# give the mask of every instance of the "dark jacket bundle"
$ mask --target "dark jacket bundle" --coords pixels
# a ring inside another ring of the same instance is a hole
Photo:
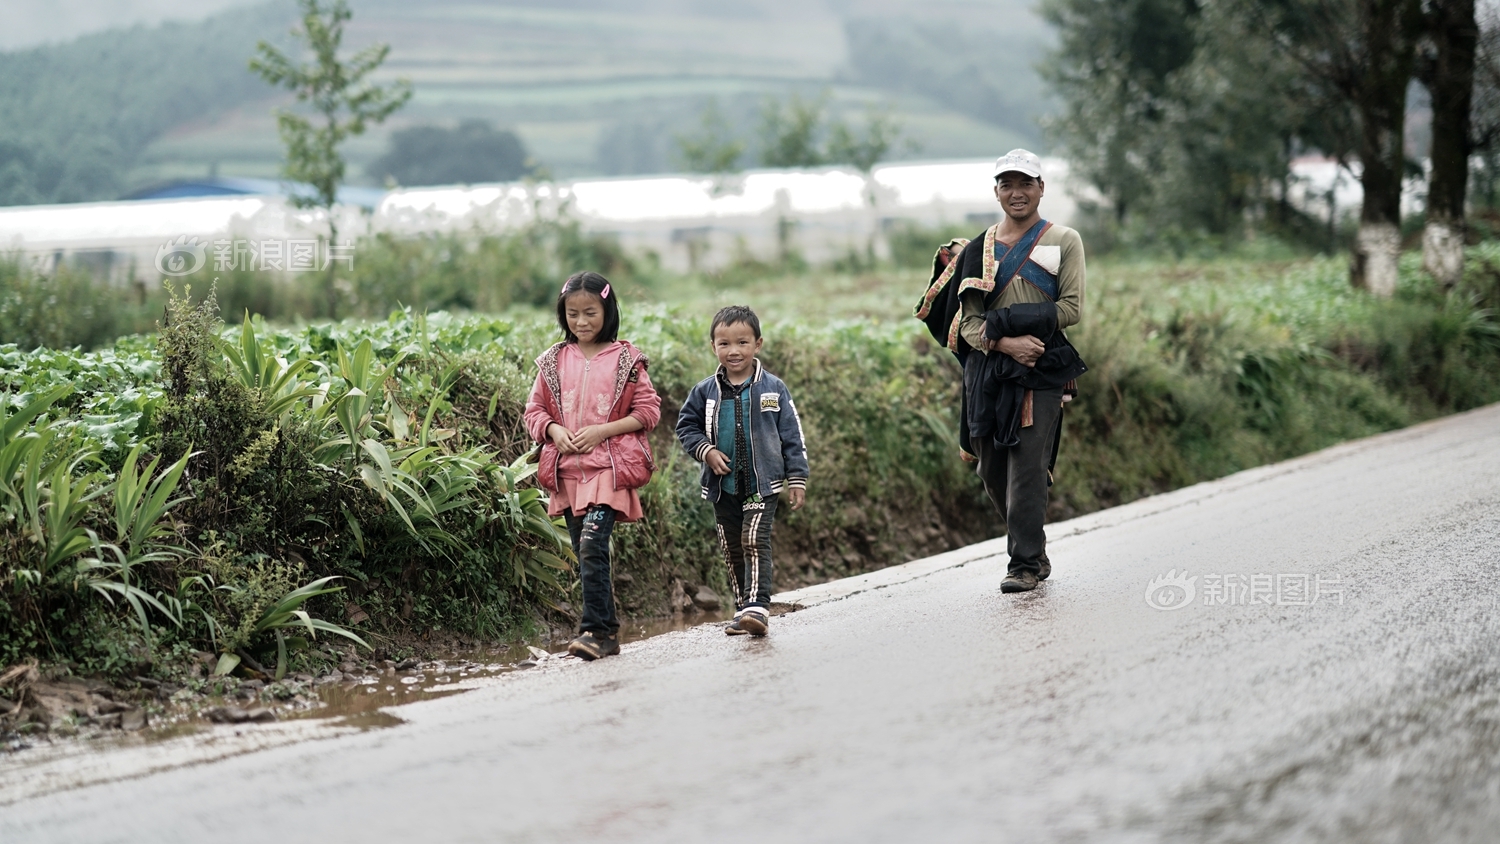
[[[1027,391],[1060,389],[1086,371],[1087,367],[1062,331],[1057,329],[1057,305],[1050,303],[1021,304],[986,311],[986,338],[990,340],[1030,335],[1044,342],[1045,350],[1033,367],[1027,367],[1000,351],[984,355],[968,355],[964,363],[964,389],[969,439],[991,437],[997,447],[1010,447],[1018,444]]]

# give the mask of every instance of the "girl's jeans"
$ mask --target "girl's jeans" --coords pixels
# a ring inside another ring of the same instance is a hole
[[[610,506],[598,505],[589,508],[581,518],[568,509],[564,514],[574,552],[579,562],[583,597],[583,609],[580,627],[582,632],[594,632],[612,637],[617,635],[619,627],[612,590],[612,578],[610,554],[610,539],[617,514]]]
[[[771,550],[772,529],[779,496],[743,496],[722,492],[715,506],[719,543],[728,571],[730,584],[734,591],[737,611],[753,606],[766,611],[770,606],[773,572]]]

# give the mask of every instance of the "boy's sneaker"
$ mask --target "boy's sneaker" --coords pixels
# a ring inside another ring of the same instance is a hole
[[[1002,582],[1000,590],[1004,593],[1012,593],[1035,590],[1039,582],[1037,575],[1028,570],[1019,570],[1008,573]]]
[[[592,661],[606,656],[617,655],[620,651],[620,645],[617,637],[589,631],[582,634],[570,642],[567,649],[568,653],[586,661]]]
[[[731,635],[747,634],[757,637],[763,637],[768,633],[769,619],[766,612],[757,608],[750,608],[740,612],[725,631]]]

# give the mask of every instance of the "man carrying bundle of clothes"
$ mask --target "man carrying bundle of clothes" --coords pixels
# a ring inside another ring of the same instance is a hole
[[[963,447],[977,459],[977,471],[1007,530],[1010,561],[1002,592],[1029,592],[1052,573],[1046,552],[1044,521],[1061,428],[1063,403],[1077,394],[1074,380],[1087,369],[1062,330],[1081,320],[1085,285],[1085,257],[1081,238],[1075,230],[1041,219],[1039,205],[1045,189],[1039,157],[1026,150],[1013,150],[996,161],[994,191],[1004,213],[1002,220],[971,241],[954,241],[938,252],[932,284],[915,311],[936,338],[958,356],[964,371]]]

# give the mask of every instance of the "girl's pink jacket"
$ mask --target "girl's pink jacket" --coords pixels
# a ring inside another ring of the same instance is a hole
[[[606,396],[611,409],[606,422],[618,421],[629,414],[641,422],[643,430],[609,438],[601,447],[607,450],[616,490],[638,489],[649,481],[655,468],[647,435],[660,421],[660,399],[646,374],[649,359],[627,341],[620,341],[622,346],[614,379],[598,379],[589,384],[590,395],[578,398],[591,404]],[[554,494],[560,492],[559,467],[561,454],[545,432],[551,423],[563,424],[562,401],[564,390],[559,374],[558,357],[567,343],[558,343],[537,358],[538,374],[524,412],[524,422],[530,436],[542,445],[537,483],[545,490]]]

